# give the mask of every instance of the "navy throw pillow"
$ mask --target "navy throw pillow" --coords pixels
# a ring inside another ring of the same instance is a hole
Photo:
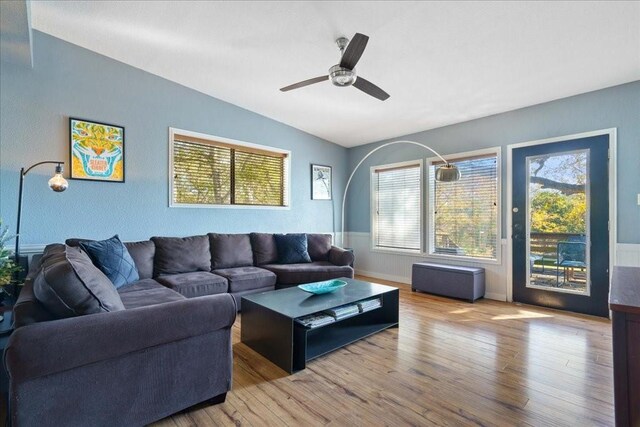
[[[307,235],[302,233],[303,234],[274,234],[274,236],[278,253],[278,263],[283,264],[310,263],[311,259],[307,250]]]
[[[88,254],[92,261],[109,279],[114,285],[116,289],[133,282],[139,280],[139,274],[134,261],[127,249],[116,234],[115,236],[107,240],[99,241],[80,242],[79,244],[84,251]]]

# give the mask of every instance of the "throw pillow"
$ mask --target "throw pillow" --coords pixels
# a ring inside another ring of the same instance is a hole
[[[278,234],[274,235],[278,253],[278,262],[281,264],[285,264],[308,263],[312,261],[307,250],[307,235],[303,233],[300,234],[286,234],[288,235]]]
[[[56,245],[45,251],[39,271],[34,281],[33,289],[35,297],[49,312],[61,318],[97,313],[118,311],[125,309],[119,295],[111,282],[92,262],[88,255],[73,247],[62,245]]]
[[[116,234],[115,236],[109,239],[100,241],[82,242],[79,243],[80,247],[87,253],[93,262],[109,279],[117,289],[125,285],[139,280],[139,274],[134,261],[129,252]]]

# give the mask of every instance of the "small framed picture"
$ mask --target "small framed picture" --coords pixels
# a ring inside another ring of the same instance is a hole
[[[311,164],[311,200],[332,200],[332,167],[330,166]]]
[[[113,182],[124,182],[125,178],[124,151],[125,134],[124,127],[74,118],[70,118],[70,178],[74,179]]]

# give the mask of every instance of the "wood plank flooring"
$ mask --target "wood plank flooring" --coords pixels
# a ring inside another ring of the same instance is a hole
[[[408,285],[362,278],[375,282],[394,285],[400,288],[400,327],[382,332],[312,361],[304,371],[289,375],[240,342],[240,317],[233,328],[234,372],[233,387],[225,403],[178,414],[153,424],[157,427],[235,425],[258,426],[426,425],[449,426],[481,425],[486,426],[593,426],[613,425],[613,402],[611,326],[609,320],[528,306],[481,300],[473,304],[411,291]]]

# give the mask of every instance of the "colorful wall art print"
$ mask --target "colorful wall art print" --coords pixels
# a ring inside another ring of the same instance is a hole
[[[71,179],[93,180],[113,182],[124,182],[124,127],[70,118],[71,174]]]

